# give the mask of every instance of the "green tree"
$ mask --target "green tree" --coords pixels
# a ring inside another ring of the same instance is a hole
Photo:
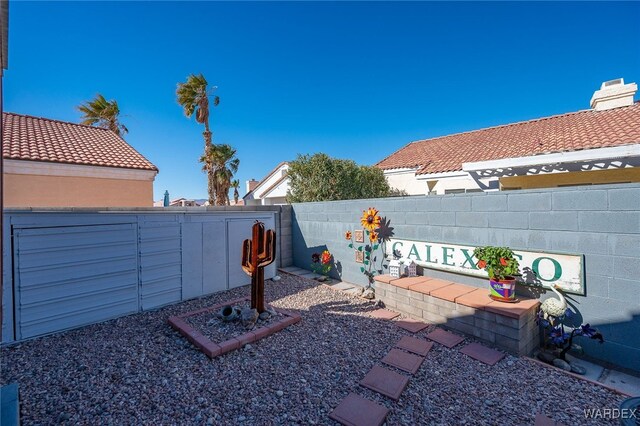
[[[190,119],[195,113],[197,123],[204,124],[205,130],[203,134],[205,145],[204,153],[203,157],[205,162],[204,170],[207,174],[209,204],[212,205],[216,204],[216,197],[214,175],[211,164],[207,163],[212,145],[212,133],[209,126],[209,97],[211,94],[208,88],[208,83],[202,74],[196,75],[192,74],[187,77],[187,81],[183,83],[178,83],[176,92],[178,104],[183,107],[184,114]],[[219,104],[219,97],[214,95],[213,100],[214,107]]]
[[[354,161],[332,158],[322,153],[311,155],[298,155],[297,159],[289,163],[288,175],[290,180],[290,187],[287,197],[289,203],[353,199],[387,197],[390,193],[390,188],[381,169],[371,166],[359,166]]]
[[[81,124],[99,127],[111,130],[119,136],[128,133],[127,127],[119,122],[119,118],[120,110],[116,100],[107,101],[102,94],[97,94],[95,98],[76,107],[83,115]]]
[[[231,187],[234,188],[234,194],[233,192],[234,201],[236,205],[238,204],[239,196],[239,188],[240,184],[239,180],[236,179],[231,182]]]
[[[229,205],[229,199],[228,193],[232,185],[231,181],[233,176],[237,171],[239,166],[240,161],[236,156],[236,150],[229,145],[225,144],[218,144],[210,147],[208,156],[203,155],[200,160],[203,164],[203,170],[211,170],[213,178],[213,184],[216,197],[216,205]]]

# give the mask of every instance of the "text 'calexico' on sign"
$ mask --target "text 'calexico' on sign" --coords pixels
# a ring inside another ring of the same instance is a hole
[[[521,282],[532,285],[537,284],[557,285],[567,292],[579,294],[584,294],[582,255],[536,252],[521,250],[514,250],[514,254],[518,259],[520,264]],[[483,277],[487,277],[487,272],[477,267],[477,259],[474,258],[473,253],[475,247],[452,244],[427,242],[397,239],[391,239],[386,245],[387,254],[391,255],[395,251],[400,253],[403,258],[414,260],[417,264],[427,268]]]

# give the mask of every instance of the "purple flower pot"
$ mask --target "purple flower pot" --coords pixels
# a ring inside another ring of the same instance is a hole
[[[516,282],[515,278],[511,277],[507,277],[503,280],[490,279],[490,292],[491,298],[498,301],[511,302],[515,301],[515,296]]]

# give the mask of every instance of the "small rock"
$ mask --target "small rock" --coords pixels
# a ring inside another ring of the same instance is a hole
[[[507,365],[511,367],[512,366],[514,365],[514,362],[512,361],[507,361]]]
[[[570,367],[571,367],[571,371],[577,374],[583,375],[586,374],[586,368],[579,364],[573,363],[569,363]]]
[[[556,356],[548,352],[546,352],[542,351],[538,353],[537,357],[542,361],[551,365],[556,358]]]
[[[271,313],[267,311],[260,313],[259,316],[259,320],[265,321],[271,317]]]
[[[276,394],[278,397],[282,397],[284,394],[284,392],[280,390],[278,390],[277,392],[276,390]]]
[[[246,308],[241,310],[241,315],[242,325],[247,329],[252,329],[255,324],[259,316],[259,315],[256,309]]]
[[[553,365],[566,371],[571,371],[572,369],[569,363],[559,358],[557,358],[552,361]]]
[[[244,346],[244,350],[249,351],[253,349],[253,346],[251,344],[247,344]]]
[[[246,417],[241,415],[242,416],[240,416],[236,419],[239,421],[245,421],[246,419]]]
[[[381,308],[385,308],[386,305],[385,305],[383,301],[379,299],[379,300],[376,301],[375,306],[376,307]]]
[[[375,293],[373,289],[369,288],[365,290],[364,290],[361,296],[362,297],[366,299],[374,299],[375,297]]]
[[[281,277],[278,275],[277,275],[273,277],[272,280],[272,281],[276,282],[281,280]]]
[[[492,406],[496,404],[491,400],[486,400],[485,399],[484,404],[488,406]]]

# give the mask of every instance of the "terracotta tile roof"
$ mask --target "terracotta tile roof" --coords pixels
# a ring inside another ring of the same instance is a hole
[[[3,113],[2,142],[2,150],[3,158],[11,159],[50,162],[137,169],[153,170],[158,171],[157,167],[150,162],[122,139],[110,130],[55,120],[11,113]]]
[[[375,165],[383,169],[409,168],[418,167],[416,174],[438,173],[462,170],[462,163],[553,153],[640,143],[640,101],[630,106],[602,111],[587,110],[483,129],[413,142],[407,145]]]

